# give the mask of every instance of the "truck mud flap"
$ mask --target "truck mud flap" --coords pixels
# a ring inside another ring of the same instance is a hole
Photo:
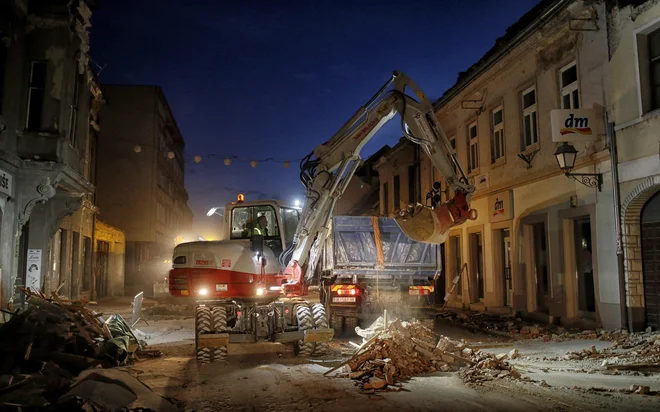
[[[335,332],[333,328],[327,328],[323,329],[309,329],[304,331],[304,335],[303,342],[307,343],[326,342],[331,341],[334,336],[334,332]]]
[[[230,337],[229,333],[220,333],[218,334],[202,334],[198,335],[197,342],[197,348],[201,349],[204,348],[214,348],[229,345]]]

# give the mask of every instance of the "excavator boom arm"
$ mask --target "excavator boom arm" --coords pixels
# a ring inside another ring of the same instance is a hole
[[[432,210],[421,205],[416,205],[399,213],[397,222],[404,232],[414,240],[432,243],[441,243],[451,227],[461,223],[468,218],[476,218],[476,212],[469,210],[470,198],[475,189],[468,182],[452,148],[435,114],[431,103],[418,86],[402,73],[394,72],[392,78],[362,107],[352,117],[330,140],[319,146],[301,162],[301,180],[306,188],[306,200],[292,244],[282,255],[281,262],[287,266],[285,272],[290,280],[284,286],[285,293],[289,295],[305,294],[302,278],[309,279],[313,274],[322,240],[327,236],[329,223],[334,208],[360,164],[360,151],[379,130],[399,112],[401,124],[405,137],[422,147],[455,195],[449,202]],[[407,89],[411,90],[417,98],[405,94]]]

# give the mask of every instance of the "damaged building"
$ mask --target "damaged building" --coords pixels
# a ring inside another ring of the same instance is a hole
[[[660,329],[660,142],[658,131],[660,127],[660,0],[646,1],[614,1],[608,15],[610,60],[609,65],[609,85],[611,92],[611,102],[610,117],[616,138],[616,156],[618,164],[618,175],[621,231],[617,251],[625,278],[626,319],[633,330],[640,330],[650,327],[656,330]]]
[[[132,295],[144,291],[146,296],[153,296],[155,282],[163,282],[172,266],[172,255],[175,244],[192,240],[192,223],[193,215],[188,205],[188,195],[184,183],[184,140],[162,89],[156,86],[106,84],[103,89],[107,102],[102,111],[104,126],[101,134],[99,155],[98,204],[101,210],[101,218],[106,222],[122,229],[126,235],[126,273],[125,292]]]
[[[114,276],[123,278],[123,273],[106,273],[104,277],[95,255],[99,244],[96,240],[97,212],[94,189],[96,146],[100,128],[98,114],[104,99],[94,74],[89,65],[89,26],[94,2],[79,0],[40,1],[2,0],[0,4],[0,150],[1,187],[0,204],[2,222],[0,232],[0,304],[3,308],[21,306],[23,297],[16,286],[24,286],[49,292],[59,288],[61,294],[73,297],[98,296],[95,288],[109,289],[97,283]]]
[[[471,206],[480,212],[478,218],[455,228],[441,250],[444,260],[446,291],[451,292],[453,279],[459,276],[458,287],[450,299],[449,306],[507,314],[517,313],[540,321],[574,325],[602,324],[606,328],[622,327],[621,292],[615,252],[616,242],[611,162],[603,110],[607,105],[608,36],[605,3],[588,1],[544,0],[511,26],[490,51],[465,72],[460,73],[457,81],[435,104],[436,113],[468,178],[476,187]],[[560,169],[555,153],[559,146],[550,113],[562,110],[584,110],[597,138],[571,143],[577,152],[575,163],[569,171]],[[381,214],[399,208],[404,200],[401,180],[387,179],[381,164],[381,191],[387,193],[389,207],[383,204]],[[442,180],[427,158],[422,157],[419,178],[422,193],[429,193],[434,182]],[[401,170],[414,166],[414,159],[410,155],[396,167]],[[383,186],[394,183],[390,190]]]

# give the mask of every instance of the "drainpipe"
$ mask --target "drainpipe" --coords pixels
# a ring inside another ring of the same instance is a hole
[[[627,307],[625,288],[625,275],[624,258],[622,246],[620,200],[618,170],[618,159],[616,142],[614,128],[614,124],[608,121],[607,126],[607,134],[609,142],[612,174],[612,183],[614,206],[616,241],[617,271],[619,284],[620,306],[620,313],[622,321],[622,328],[629,329],[632,333],[632,324],[631,313]]]

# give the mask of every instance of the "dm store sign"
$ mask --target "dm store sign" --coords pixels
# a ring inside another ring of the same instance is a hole
[[[604,123],[602,114],[597,109],[582,109],[578,110],[551,110],[552,138],[554,142],[592,141],[597,139],[598,135],[602,134],[603,123]]]
[[[488,214],[489,222],[493,223],[502,221],[511,220],[513,217],[513,212],[512,191],[505,191],[489,197],[489,212]]]

